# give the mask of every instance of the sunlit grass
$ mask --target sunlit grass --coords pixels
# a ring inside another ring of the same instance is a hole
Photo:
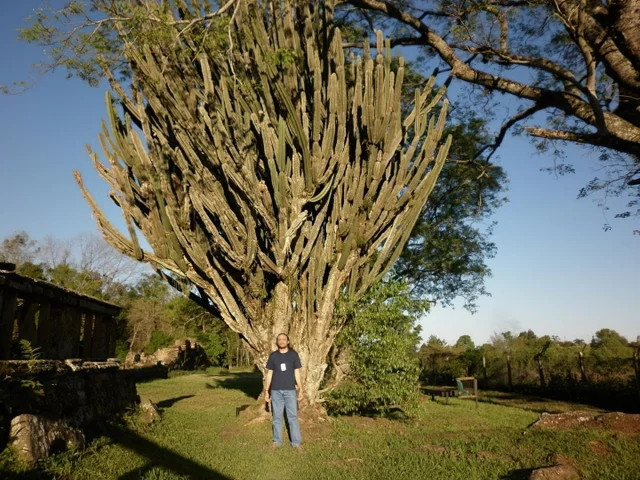
[[[259,375],[248,373],[229,374],[218,370],[203,374],[180,375],[137,385],[140,396],[151,400],[163,408],[162,419],[148,428],[132,422],[127,428],[115,429],[94,441],[84,453],[57,455],[38,466],[42,476],[26,473],[14,478],[109,479],[173,480],[190,478],[275,479],[423,479],[526,479],[532,468],[549,465],[553,453],[568,457],[587,479],[640,479],[637,461],[640,456],[640,437],[593,430],[544,431],[527,428],[538,418],[542,400],[527,403],[526,398],[487,393],[476,408],[473,401],[452,399],[447,403],[423,399],[415,417],[404,421],[358,417],[342,417],[313,424],[303,423],[304,449],[298,453],[287,445],[276,451],[271,450],[271,424],[266,422],[247,425],[247,415],[236,416],[236,407],[254,403],[261,386]],[[551,411],[567,411],[572,404],[549,404]],[[6,468],[13,459],[5,452],[0,462]],[[10,469],[19,471],[13,462]]]

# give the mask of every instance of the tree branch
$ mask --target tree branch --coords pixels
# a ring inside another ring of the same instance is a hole
[[[423,45],[424,43],[423,39],[419,37],[401,37],[394,39],[390,39],[390,43],[391,47],[400,46],[408,46]],[[363,42],[361,41],[359,42],[343,42],[343,48],[363,48]],[[376,48],[376,42],[373,41],[369,43],[370,48]]]
[[[583,0],[581,0],[580,5],[576,5],[575,10],[571,13],[575,20],[571,21],[561,16],[560,17],[569,33],[582,54],[585,63],[586,75],[585,81],[586,85],[580,88],[585,94],[594,113],[595,119],[594,125],[602,135],[606,130],[606,124],[601,106],[597,97],[596,84],[596,71],[597,63],[594,57],[592,49],[584,37],[585,23],[585,16]],[[559,10],[559,5],[557,1],[554,1],[557,10]]]
[[[507,122],[503,123],[497,136],[494,142],[491,144],[484,146],[474,154],[473,159],[474,160],[478,159],[485,151],[489,149],[491,150],[486,159],[488,161],[501,144],[508,130],[514,125],[520,121],[547,107],[547,105],[540,103],[533,104],[534,105],[511,117]]]
[[[386,1],[374,0],[350,0],[348,3],[360,8],[378,11],[412,28],[420,34],[420,40],[437,52],[441,59],[451,66],[453,76],[467,82],[483,86],[491,90],[508,93],[518,98],[531,100],[553,106],[567,114],[575,117],[590,125],[597,126],[597,114],[589,102],[579,98],[572,91],[557,91],[529,85],[503,77],[490,74],[476,69],[462,61],[453,48],[440,36],[433,31],[419,19],[405,11],[400,10],[395,4]],[[603,112],[605,130],[606,134],[600,136],[598,141],[615,149],[624,148],[623,152],[638,156],[640,152],[640,127],[610,112]],[[567,1],[558,0],[559,4]]]
[[[637,75],[637,71],[632,61],[624,55],[611,37],[610,33],[600,25],[600,24],[587,10],[580,13],[583,26],[582,34],[587,43],[594,47],[598,56],[607,68],[607,73],[613,77],[616,81],[637,91],[640,90],[640,76]],[[575,4],[573,0],[554,0],[558,13],[559,13],[563,21],[571,24],[575,23],[574,16],[577,12],[575,10]]]
[[[574,142],[576,143],[611,148],[611,139],[607,136],[600,135],[599,133],[587,133],[572,131],[546,129],[541,127],[525,127],[524,130],[530,135],[537,137],[553,140],[561,140]],[[640,154],[640,147],[634,142],[624,142],[619,139],[618,150],[633,153]]]

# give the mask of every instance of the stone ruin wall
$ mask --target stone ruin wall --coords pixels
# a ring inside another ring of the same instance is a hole
[[[166,369],[156,368],[137,371],[122,370],[118,360],[114,358],[116,328],[115,317],[121,312],[118,306],[41,281],[19,275],[12,264],[0,264],[0,451],[8,444],[24,461],[31,462],[62,449],[84,447],[85,434],[95,425],[116,418],[139,403],[135,382],[142,379],[166,376]],[[19,343],[27,339],[32,350],[31,358],[21,359],[25,353]]]

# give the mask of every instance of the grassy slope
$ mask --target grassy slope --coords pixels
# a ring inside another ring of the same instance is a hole
[[[298,453],[287,445],[276,451],[270,450],[271,428],[269,421],[247,426],[244,416],[236,417],[236,407],[252,403],[260,388],[260,379],[254,375],[245,373],[225,377],[206,374],[185,375],[138,385],[141,397],[150,399],[164,409],[161,421],[151,427],[134,429],[114,428],[107,436],[96,439],[84,453],[72,455],[64,454],[52,458],[39,466],[56,478],[89,479],[153,479],[214,478],[295,480],[306,479],[434,479],[510,479],[527,478],[531,468],[549,464],[549,458],[554,452],[573,459],[585,478],[599,479],[636,480],[640,478],[637,461],[640,456],[640,438],[599,431],[543,431],[526,429],[539,416],[534,410],[545,407],[541,402],[530,405],[521,400],[495,395],[490,396],[491,403],[481,402],[476,410],[472,401],[451,400],[449,404],[424,400],[415,419],[405,422],[357,417],[344,417],[317,424],[303,424],[304,450]],[[556,402],[548,405],[551,412],[569,409],[571,405]],[[12,460],[6,451],[0,459],[0,468]]]

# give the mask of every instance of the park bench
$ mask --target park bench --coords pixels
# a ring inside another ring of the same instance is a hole
[[[478,398],[478,383],[476,377],[457,377],[456,380],[457,388],[456,393],[459,398],[473,398],[477,408]]]
[[[450,397],[467,398],[475,399],[476,406],[477,408],[478,389],[476,377],[458,377],[456,380],[456,387],[446,386],[424,387],[422,391],[431,396],[431,400],[434,401],[436,396],[444,398],[447,404]]]
[[[443,386],[445,387],[425,387],[424,389],[425,393],[431,395],[431,400],[433,401],[435,400],[435,396],[439,396],[445,398],[445,403],[449,403],[448,402],[449,397],[454,397],[457,393],[457,388],[455,387]]]

